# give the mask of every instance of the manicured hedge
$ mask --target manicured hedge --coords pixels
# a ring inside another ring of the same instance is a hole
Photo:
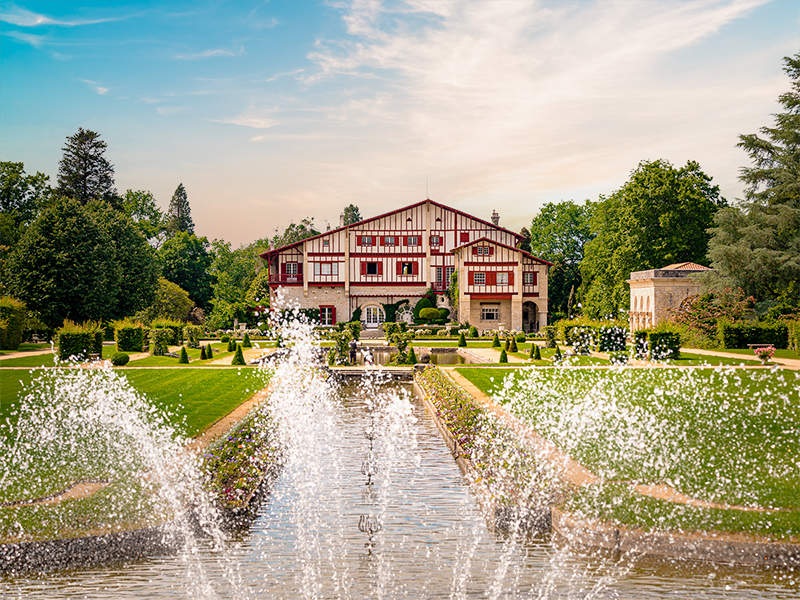
[[[170,336],[167,341],[168,345],[178,345],[183,343],[183,332],[184,324],[183,322],[167,319],[159,319],[153,321],[151,324],[151,329],[165,329],[170,331]]]
[[[0,350],[17,350],[22,340],[26,319],[26,306],[23,302],[8,296],[0,298]]]
[[[166,328],[151,328],[148,335],[150,346],[150,354],[158,356],[162,356],[166,354],[171,340],[174,333],[173,330]]]
[[[681,338],[679,333],[672,331],[652,331],[648,333],[649,356],[650,360],[680,359],[680,354]]]
[[[56,336],[59,360],[68,360],[72,358],[83,360],[88,359],[90,354],[101,354],[104,335],[104,331],[101,325],[95,322],[86,322],[79,325],[65,319],[64,326],[57,331]]]
[[[615,325],[603,325],[595,330],[595,337],[597,350],[601,352],[620,352],[625,351],[628,333],[628,329]]]
[[[769,344],[778,349],[787,349],[789,342],[789,329],[785,323],[740,322],[734,323],[719,321],[717,325],[717,333],[718,339],[723,348],[740,349],[746,349],[749,344]]]
[[[140,323],[136,323],[131,321],[120,321],[115,324],[115,331],[114,338],[116,342],[116,348],[118,352],[143,352],[145,347],[145,326]]]

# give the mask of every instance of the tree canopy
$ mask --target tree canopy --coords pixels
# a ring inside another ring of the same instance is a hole
[[[343,213],[343,225],[349,225],[360,221],[363,219],[357,206],[351,204],[344,208]]]
[[[156,247],[160,246],[166,238],[167,230],[167,220],[166,216],[157,205],[154,197],[150,191],[128,189],[122,199],[122,210],[136,225],[151,244]]]
[[[84,204],[96,199],[107,201],[116,207],[120,204],[114,184],[114,168],[104,156],[107,145],[96,132],[79,128],[77,133],[67,138],[67,143],[63,149],[63,156],[59,164],[58,185],[57,191],[59,195],[75,199]]]
[[[33,221],[38,213],[52,197],[52,191],[49,185],[49,176],[39,172],[34,175],[27,175],[24,170],[24,164],[20,162],[0,162],[0,256],[10,251],[21,236],[26,226]]]
[[[580,270],[583,280],[581,294],[584,311],[591,317],[615,317],[629,306],[629,290],[626,282],[632,271],[663,267],[672,263],[690,261],[705,264],[709,237],[707,230],[712,225],[714,214],[726,201],[719,196],[719,189],[694,161],[688,161],[684,167],[677,169],[666,160],[642,161],[624,185],[607,198],[602,197],[594,206],[591,221],[592,230],[596,237],[586,244]]]
[[[302,240],[315,235],[319,235],[320,232],[314,229],[313,218],[306,217],[301,220],[299,224],[292,222],[282,233],[278,233],[271,239],[271,248],[279,248]]]
[[[752,166],[741,168],[740,180],[746,185],[745,198],[738,206],[726,208],[717,213],[709,250],[712,265],[718,274],[729,279],[759,300],[762,307],[779,302],[788,302],[800,306],[800,190],[800,54],[786,58],[784,70],[791,79],[791,90],[778,97],[784,111],[775,115],[775,126],[760,128],[761,136],[755,134],[741,135],[739,145],[751,158]]]
[[[115,211],[100,201],[84,206],[76,199],[62,198],[43,210],[27,229],[9,258],[6,273],[8,291],[39,313],[43,322],[54,328],[60,326],[66,318],[75,321],[114,319],[128,316],[151,301],[157,273],[151,250],[143,236],[124,214]]]
[[[185,232],[190,234],[194,234],[194,224],[191,215],[191,211],[186,191],[181,182],[176,189],[171,199],[167,214],[167,229],[172,233]]]
[[[179,286],[188,292],[192,301],[202,308],[206,309],[212,296],[212,290],[213,278],[210,272],[210,268],[213,258],[209,250],[209,243],[206,237],[199,238],[187,232],[179,232],[165,241],[158,251],[158,257],[161,267],[163,277]]]
[[[585,245],[595,237],[590,226],[591,203],[577,204],[572,201],[558,203],[549,203],[543,206],[538,215],[533,219],[529,233],[529,245],[531,253],[553,263],[548,274],[548,293],[551,312],[554,311],[568,314],[573,307],[569,303],[574,300],[581,283],[580,264],[583,259]]]

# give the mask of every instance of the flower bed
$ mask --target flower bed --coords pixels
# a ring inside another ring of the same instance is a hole
[[[262,405],[241,422],[227,435],[211,446],[203,456],[203,467],[208,476],[207,485],[215,495],[217,506],[226,511],[235,511],[246,506],[267,476],[276,471],[280,464],[281,453],[274,424],[266,406]]]
[[[415,380],[436,409],[436,415],[444,424],[476,470],[480,482],[498,505],[543,506],[553,502],[557,486],[555,477],[520,440],[512,430],[499,421],[497,417],[474,400],[467,392],[457,385],[434,366],[430,366],[415,375]]]

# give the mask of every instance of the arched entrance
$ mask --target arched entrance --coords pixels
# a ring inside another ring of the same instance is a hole
[[[364,321],[366,329],[376,329],[385,319],[385,314],[383,308],[378,305],[368,305],[363,308]]]
[[[523,303],[522,308],[522,328],[525,333],[529,333],[538,331],[538,308],[536,303],[528,301]]]

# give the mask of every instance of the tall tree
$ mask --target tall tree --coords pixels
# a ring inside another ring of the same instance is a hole
[[[800,201],[800,54],[786,58],[784,70],[791,79],[791,90],[778,97],[784,111],[775,115],[775,126],[760,128],[761,136],[755,134],[741,135],[738,146],[746,151],[753,165],[741,169],[740,180],[746,185],[745,198],[738,206],[726,208],[717,213],[709,250],[712,265],[719,275],[732,279],[736,284],[758,299],[762,308],[779,301],[800,305]]]
[[[702,171],[698,163],[691,161],[678,170],[665,160],[642,161],[624,185],[607,198],[602,197],[593,210],[591,225],[597,237],[587,244],[580,269],[583,280],[581,294],[584,312],[593,317],[616,317],[629,306],[629,289],[626,282],[632,271],[663,267],[672,263],[687,261],[705,263],[709,237],[707,231],[713,222],[714,213],[726,202],[719,195],[719,187],[711,184],[711,178]]]
[[[180,232],[185,232],[189,234],[194,234],[194,224],[191,217],[191,211],[188,200],[186,191],[182,183],[180,183],[173,194],[168,210],[167,217],[167,226],[169,231],[173,234]]]
[[[194,235],[181,231],[165,241],[158,251],[158,257],[161,265],[163,277],[179,286],[188,292],[192,301],[203,309],[207,308],[212,295],[213,277],[210,272],[213,257],[209,250],[209,243],[206,237],[199,238]]]
[[[24,164],[20,162],[0,162],[0,258],[10,251],[20,238],[28,224],[33,221],[37,214],[52,197],[52,191],[48,183],[50,177],[38,171],[35,175],[27,175],[24,170]]]
[[[313,218],[307,217],[301,220],[299,224],[292,222],[282,233],[278,233],[271,239],[271,248],[279,248],[319,234],[314,228]]]
[[[122,209],[125,213],[136,225],[153,246],[158,247],[163,243],[167,234],[167,219],[165,214],[159,209],[151,192],[142,190],[132,190],[128,189],[122,199]]]
[[[588,202],[582,205],[571,201],[546,204],[532,221],[529,237],[530,253],[554,263],[548,274],[548,290],[549,302],[552,310],[566,314],[571,312],[570,299],[574,297],[581,284],[580,264],[583,259],[585,245],[595,237],[590,226],[592,204]]]
[[[524,239],[516,246],[521,250],[527,252],[531,252],[531,235],[529,230],[525,226],[520,230],[520,234]]]
[[[343,225],[349,225],[361,221],[362,217],[358,207],[352,204],[351,204],[344,208],[343,213]]]
[[[107,201],[117,208],[120,204],[114,184],[114,168],[104,156],[107,145],[96,132],[79,128],[77,133],[67,138],[67,143],[63,150],[63,156],[59,164],[58,185],[57,191],[60,195],[76,199],[84,204],[96,199]]]

